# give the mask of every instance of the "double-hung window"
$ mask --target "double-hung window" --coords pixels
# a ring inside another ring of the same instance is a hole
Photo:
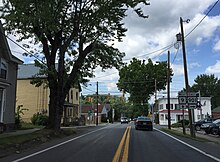
[[[5,79],[7,79],[8,65],[6,61],[7,60],[5,60],[2,58],[0,58],[0,78]]]

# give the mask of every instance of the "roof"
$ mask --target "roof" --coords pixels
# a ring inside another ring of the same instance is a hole
[[[2,46],[4,47],[0,49],[3,49],[2,52],[7,60],[9,60],[18,64],[23,64],[23,61],[12,55],[5,35],[5,32],[2,25],[1,20],[0,22],[0,38],[1,46]]]
[[[215,108],[212,110],[212,114],[213,112],[216,113],[220,113],[220,106]]]
[[[170,110],[171,113],[182,113],[182,110]],[[159,113],[168,113],[168,110],[161,110],[163,111],[159,111]],[[188,113],[188,111],[184,110],[184,113]]]
[[[37,67],[33,64],[21,64],[23,65],[19,65],[18,68],[18,79],[29,79],[34,77],[34,75],[38,74],[40,69],[41,68]],[[43,78],[47,77],[45,76],[45,75],[41,77]]]
[[[201,97],[200,96],[201,100],[210,100],[212,98],[210,97]],[[162,100],[168,100],[168,98],[164,97],[161,98],[160,99],[159,97],[158,102]],[[171,97],[170,100],[178,100],[178,97]]]

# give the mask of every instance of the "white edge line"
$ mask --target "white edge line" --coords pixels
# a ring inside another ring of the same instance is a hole
[[[156,128],[153,128],[156,130],[164,134],[177,141],[195,150],[204,155],[217,161],[220,162],[220,159],[209,154],[191,145],[185,142],[180,140],[181,139],[176,138],[173,136],[171,136],[171,135],[164,132]]]
[[[18,162],[29,158],[37,155],[50,150],[65,144],[75,140],[83,137],[93,133],[101,130],[106,128],[108,127],[104,127],[102,128],[101,128],[97,130],[92,131],[82,135],[76,137],[66,141],[50,147],[34,153],[29,155],[22,158],[17,159],[11,162]]]

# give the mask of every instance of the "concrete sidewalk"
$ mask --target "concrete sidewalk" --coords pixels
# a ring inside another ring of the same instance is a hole
[[[220,136],[217,135],[207,134],[203,131],[195,131],[195,133],[196,137],[200,137],[201,138],[206,139],[213,142],[218,143],[220,144]],[[182,128],[172,128],[172,130],[177,130],[175,131],[183,132]],[[186,134],[190,135],[190,129],[188,128],[186,128]]]

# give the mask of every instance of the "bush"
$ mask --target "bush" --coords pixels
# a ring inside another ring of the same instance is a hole
[[[48,116],[43,114],[37,113],[36,114],[35,113],[31,119],[32,124],[36,125],[40,125],[45,126],[48,124]]]
[[[105,117],[102,117],[101,120],[101,122],[106,123],[107,123],[107,119],[109,118]]]
[[[185,125],[186,128],[189,124],[189,120],[183,119],[185,120],[182,120],[178,121],[178,122],[171,125],[173,128],[182,127],[182,125],[183,121],[184,121]]]
[[[15,127],[18,129],[22,128],[21,127],[22,120],[22,116],[20,115],[24,115],[24,111],[27,111],[29,109],[23,108],[23,105],[18,105],[16,109],[15,116]]]
[[[175,128],[182,127],[182,124],[180,123],[175,123],[171,125],[174,129]]]
[[[185,126],[188,126],[189,124],[189,120],[184,119],[184,120],[181,120],[177,122],[182,124],[183,122],[184,121]]]

